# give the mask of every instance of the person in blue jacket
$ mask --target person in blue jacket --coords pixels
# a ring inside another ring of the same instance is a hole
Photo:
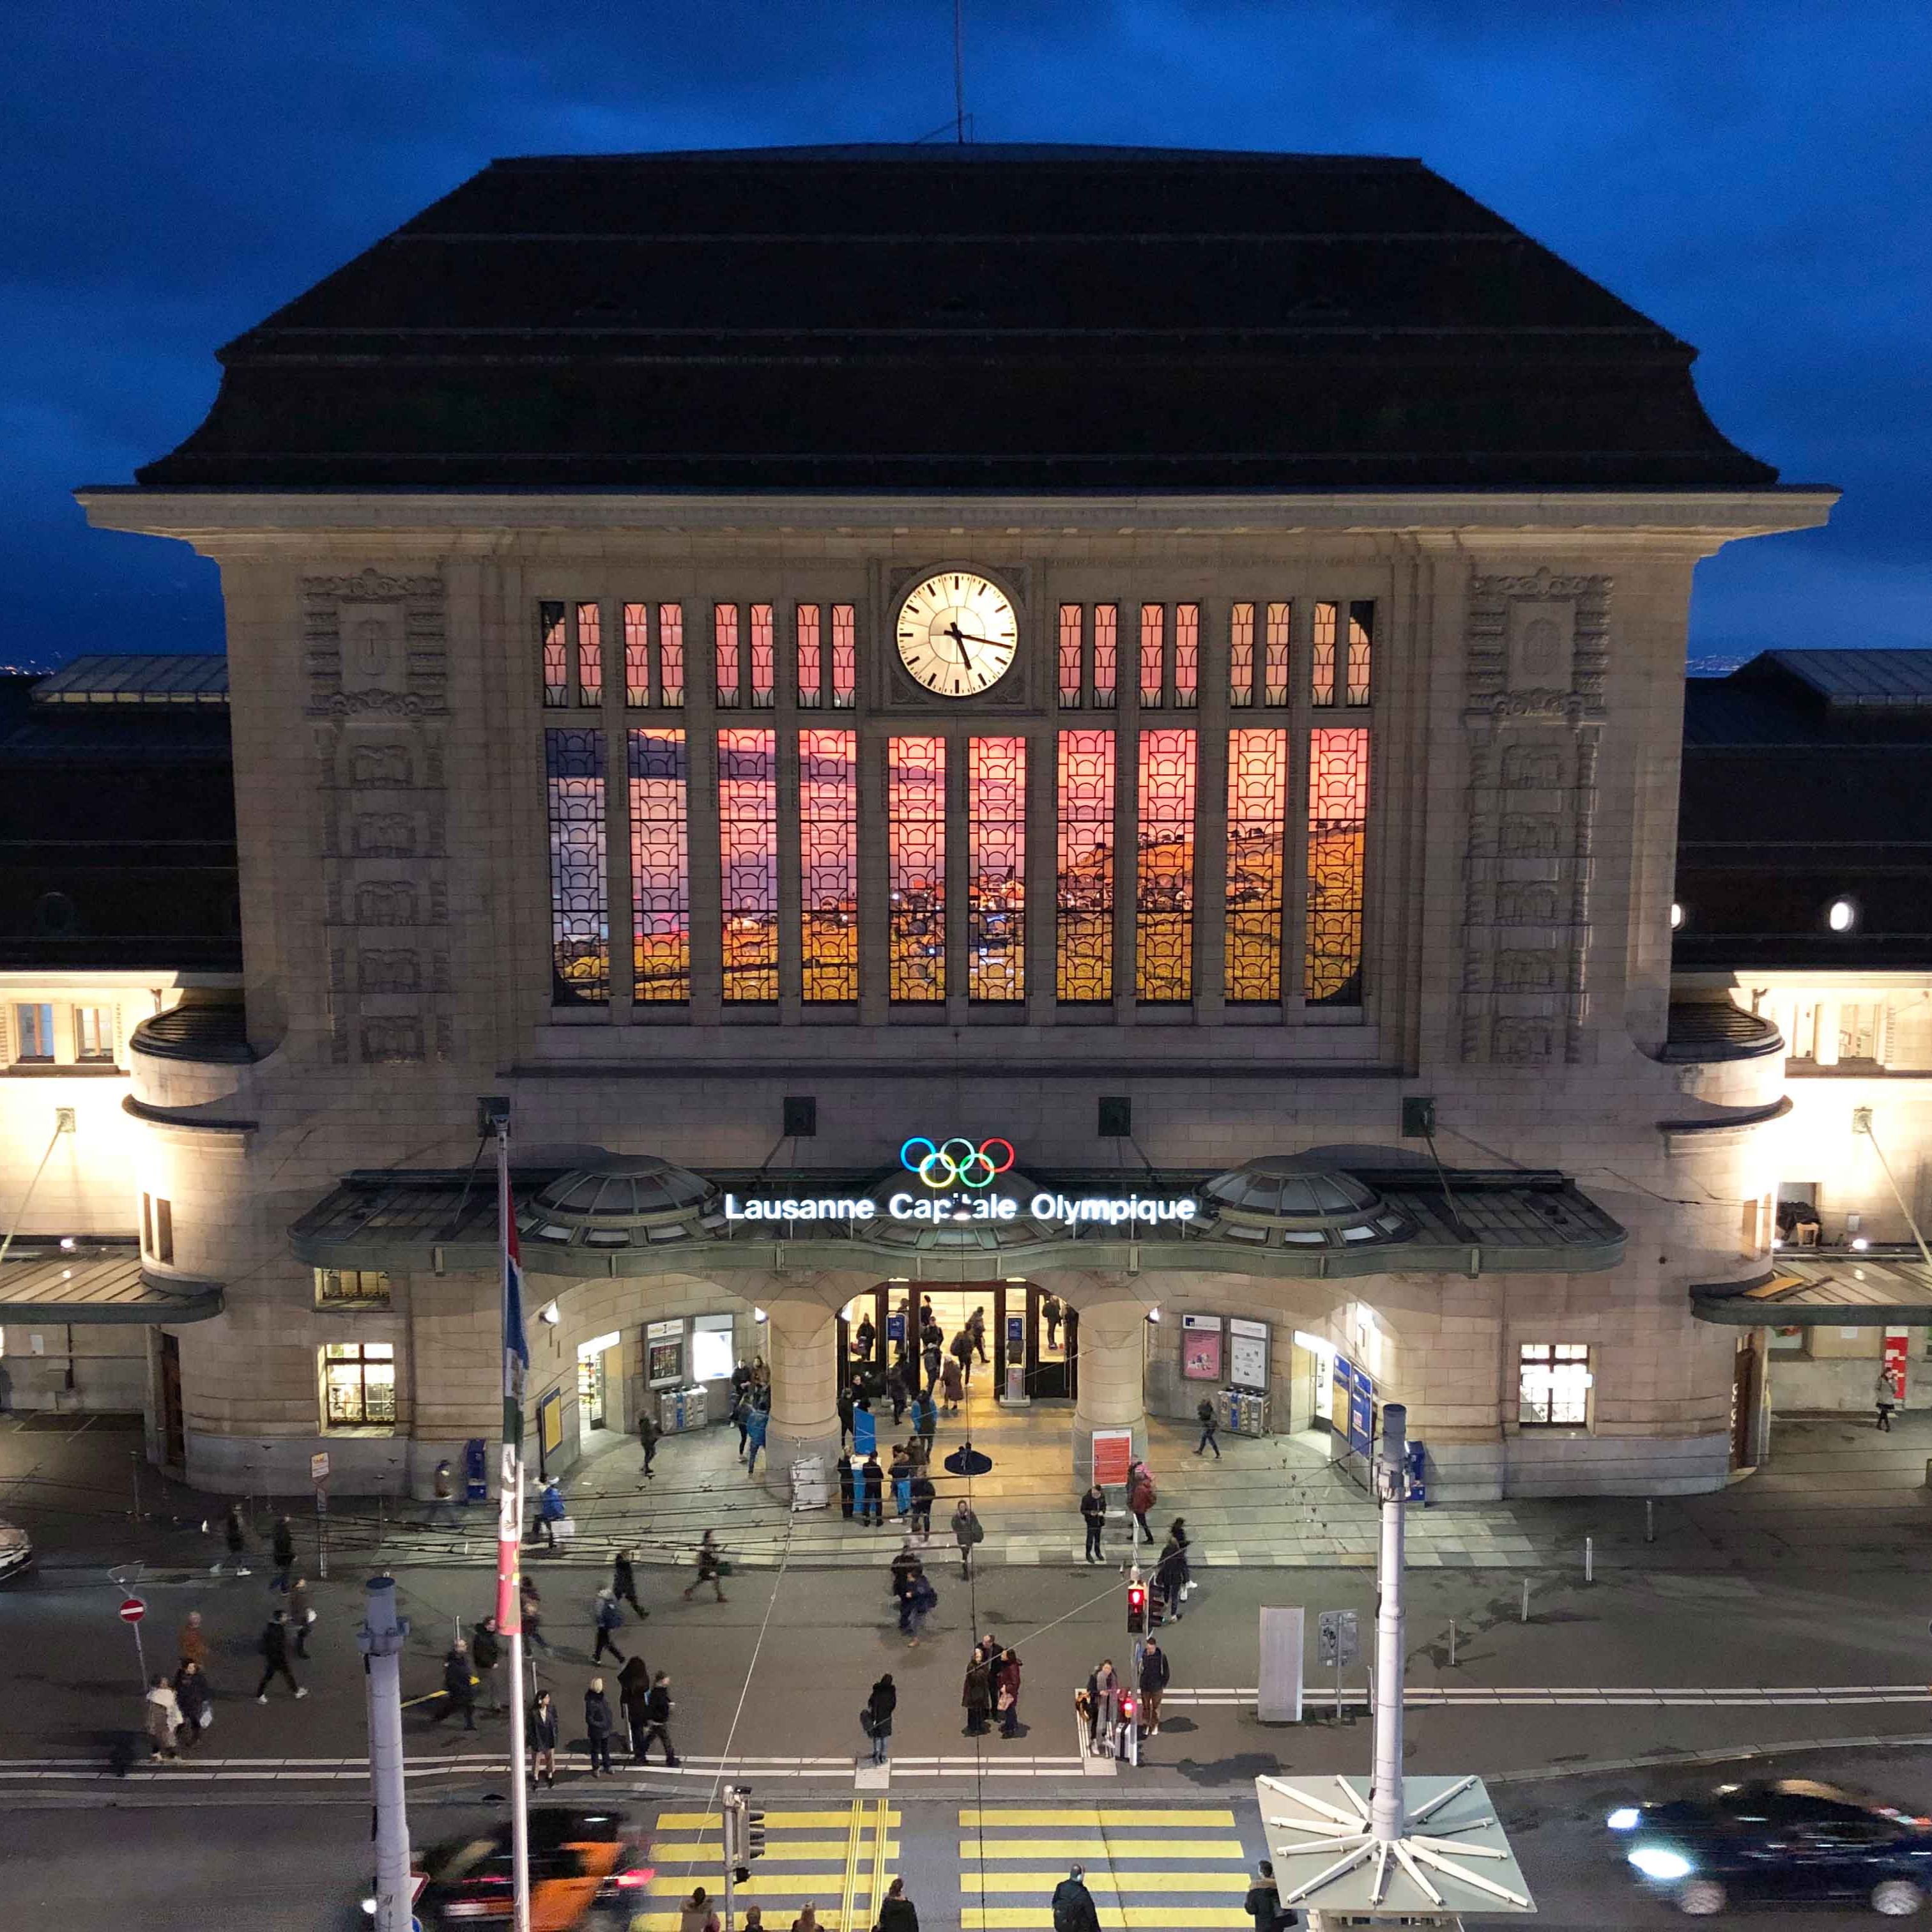
[[[548,1547],[554,1552],[557,1546],[556,1524],[567,1516],[568,1510],[557,1483],[554,1480],[547,1483],[542,1492],[538,1506],[538,1520],[546,1535]]]
[[[853,1426],[853,1451],[855,1459],[862,1459],[874,1453],[878,1446],[878,1424],[872,1412],[868,1397],[860,1397],[854,1409]]]
[[[754,1406],[743,1420],[748,1442],[747,1474],[754,1474],[757,1462],[765,1446],[770,1420],[769,1408]]]

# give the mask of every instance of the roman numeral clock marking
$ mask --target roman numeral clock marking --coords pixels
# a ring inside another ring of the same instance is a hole
[[[949,572],[934,574],[912,587],[902,600],[895,631],[902,663],[916,682],[938,696],[961,698],[980,694],[998,682],[1011,667],[1017,654],[1017,620],[1011,602],[998,586],[974,572]]]

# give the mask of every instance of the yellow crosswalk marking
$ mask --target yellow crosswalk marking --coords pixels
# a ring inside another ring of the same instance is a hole
[[[824,1899],[838,1888],[836,1874],[757,1874],[754,1877],[735,1886],[737,1896],[766,1899],[780,1896]],[[647,1890],[653,1895],[688,1897],[694,1887],[702,1886],[718,1900],[723,1898],[724,1880],[722,1868],[715,1871],[695,1870],[680,1875],[659,1875],[651,1880]]]
[[[766,1809],[765,1820],[768,1834],[794,1829],[846,1829],[851,1822],[852,1807],[833,1809],[811,1810]],[[716,1810],[665,1810],[658,1813],[655,1828],[660,1832],[717,1830],[722,1825],[721,1814]],[[901,1823],[901,1812],[896,1808],[890,1813],[890,1821],[894,1826]]]
[[[848,1838],[770,1841],[767,1856],[786,1862],[832,1863],[844,1867],[848,1850]],[[722,1864],[722,1846],[716,1834],[698,1840],[657,1840],[651,1848],[653,1862],[666,1865],[680,1861]],[[886,1844],[886,1857],[894,1860],[900,1856],[898,1840],[891,1838]],[[872,1834],[864,1834],[867,1844]]]
[[[1093,1860],[1117,1862],[1122,1859],[1244,1859],[1245,1852],[1240,1838],[1148,1838],[1095,1837],[1042,1838],[963,1838],[959,1847],[962,1860],[1036,1858]]]
[[[1194,1871],[1106,1873],[1089,1869],[1084,1879],[1090,1892],[1124,1894],[1204,1892],[1246,1894],[1252,1881],[1245,1872]],[[1068,1875],[1064,1866],[1047,1870],[962,1874],[962,1891],[984,1894],[1020,1892],[1050,1894],[1055,1886]]]
[[[1049,1826],[1154,1827],[1171,1826],[1233,1828],[1236,1822],[1232,1810],[1205,1808],[1174,1808],[1075,1807],[1049,1809],[1007,1808],[983,1808],[962,1807],[958,1820],[962,1827]]]
[[[962,1932],[1052,1932],[1053,1916],[1050,1903],[1031,1907],[966,1908],[961,1915]],[[1102,1932],[1124,1932],[1124,1928],[1154,1928],[1157,1932],[1172,1932],[1177,1923],[1174,1906],[1121,1906],[1096,1902],[1096,1916]],[[1252,1932],[1252,1922],[1244,1910],[1238,1907],[1187,1906],[1184,1922],[1191,1932],[1198,1928],[1246,1927]],[[643,1932],[638,1921],[633,1921],[634,1932]]]

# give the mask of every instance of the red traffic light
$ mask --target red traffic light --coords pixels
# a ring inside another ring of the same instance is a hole
[[[1119,1712],[1123,1720],[1131,1722],[1136,1716],[1137,1702],[1132,1694],[1122,1694],[1118,1700]]]
[[[1127,1589],[1126,1628],[1129,1634],[1144,1634],[1148,1626],[1148,1591],[1145,1585],[1138,1582],[1130,1582]]]

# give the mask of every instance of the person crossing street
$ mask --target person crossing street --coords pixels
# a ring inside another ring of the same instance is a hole
[[[502,1658],[502,1640],[494,1616],[485,1617],[474,1631],[471,1642],[471,1659],[478,1678],[480,1691],[488,1695],[491,1714],[500,1714],[504,1708],[498,1672]]]
[[[705,1530],[696,1554],[696,1575],[682,1594],[688,1600],[694,1592],[708,1581],[712,1586],[718,1603],[728,1601],[721,1586],[724,1561],[716,1540],[716,1530]]]
[[[1100,1922],[1095,1904],[1084,1882],[1084,1867],[1077,1862],[1072,1866],[1069,1876],[1058,1885],[1052,1899],[1053,1932],[1100,1932]]]
[[[285,1515],[277,1517],[272,1535],[272,1548],[274,1574],[271,1587],[284,1594],[288,1592],[296,1556],[293,1534],[289,1518]]]
[[[872,1688],[865,1708],[863,1728],[871,1742],[871,1763],[880,1766],[887,1762],[896,1702],[896,1690],[892,1676],[887,1672],[878,1679]]]
[[[628,1549],[620,1549],[614,1556],[612,1581],[610,1587],[612,1595],[620,1602],[627,1601],[640,1621],[648,1617],[650,1612],[638,1601],[632,1552]]]
[[[644,1734],[636,1747],[637,1761],[640,1764],[648,1762],[648,1749],[653,1739],[662,1742],[667,1766],[674,1766],[680,1763],[668,1728],[674,1708],[668,1674],[662,1670],[656,1674],[645,1706],[646,1723]]]
[[[584,1707],[587,1748],[592,1777],[614,1774],[610,1739],[614,1730],[614,1718],[604,1690],[603,1678],[592,1677],[584,1694]]]
[[[437,1724],[459,1711],[464,1717],[465,1731],[475,1732],[476,1680],[467,1646],[460,1639],[453,1642],[445,1658],[442,1682],[444,1702],[436,1718]]]
[[[278,1610],[266,1626],[258,1646],[266,1666],[256,1691],[256,1702],[266,1704],[269,1686],[278,1676],[286,1682],[296,1700],[306,1699],[308,1691],[298,1684],[290,1668],[286,1612]]]
[[[1216,1460],[1222,1459],[1217,1439],[1219,1420],[1211,1400],[1204,1398],[1197,1406],[1196,1415],[1201,1427],[1201,1437],[1195,1453],[1198,1457],[1210,1448]]]
[[[614,1642],[614,1632],[622,1622],[622,1610],[614,1592],[608,1588],[600,1592],[593,1604],[593,1622],[596,1638],[591,1658],[593,1666],[608,1652],[620,1666],[626,1660]]]
[[[970,1580],[972,1573],[972,1556],[974,1547],[984,1539],[984,1530],[969,1501],[963,1497],[957,1505],[951,1521],[952,1533],[959,1552],[962,1580]]]

